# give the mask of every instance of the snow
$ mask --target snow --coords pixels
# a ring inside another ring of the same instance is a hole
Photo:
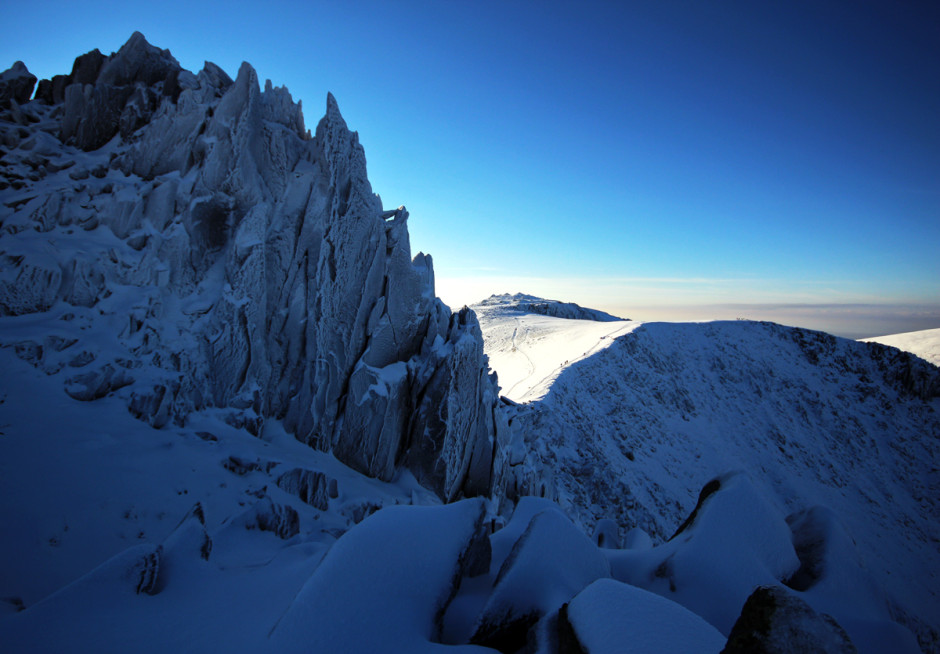
[[[518,402],[526,402],[540,399],[548,392],[554,380],[564,368],[610,345],[617,336],[630,332],[641,323],[617,320],[609,321],[579,320],[521,312],[514,308],[518,302],[518,296],[506,296],[512,303],[508,306],[496,301],[503,296],[497,296],[472,307],[480,318],[483,331],[485,350],[492,368],[497,372],[502,395]],[[542,300],[533,296],[524,296],[532,303]]]
[[[600,579],[591,584],[571,601],[567,609],[568,619],[582,647],[592,654],[613,654],[624,651],[625,643],[629,643],[629,651],[639,654],[703,654],[722,651],[726,639],[713,627],[698,616],[676,603],[639,588],[610,579]]]
[[[612,342],[557,372],[546,394],[509,409],[513,458],[510,473],[521,493],[544,494],[553,499],[590,534],[601,520],[614,519],[623,535],[640,528],[655,544],[664,542],[694,507],[699,490],[711,479],[732,470],[745,470],[760,495],[779,509],[779,520],[820,505],[837,515],[853,543],[848,565],[853,582],[877,588],[878,620],[896,620],[920,635],[925,643],[933,642],[940,624],[940,567],[932,545],[940,538],[936,470],[940,446],[930,435],[940,433],[938,394],[940,382],[936,369],[905,354],[810,331],[745,321],[635,324]],[[514,374],[506,338],[516,320],[544,321],[544,315],[508,316],[493,309],[480,312],[483,334],[498,336],[484,347],[504,386],[503,364]],[[598,325],[581,319],[544,324],[538,345],[546,356]],[[833,596],[858,598],[872,597],[843,586]],[[724,627],[741,605],[725,607]]]
[[[330,456],[299,443],[275,423],[267,423],[262,440],[226,424],[208,412],[194,415],[187,426],[158,431],[131,416],[117,397],[82,403],[66,396],[59,381],[17,358],[9,347],[0,349],[0,365],[7,373],[0,394],[0,495],[3,499],[4,537],[0,543],[0,557],[7,562],[0,576],[0,597],[21,599],[27,610],[0,616],[5,652],[64,651],[94,646],[105,651],[158,651],[201,649],[257,652],[335,542],[371,510],[387,504],[437,504],[440,500],[405,473],[393,485],[362,476]],[[457,564],[455,550],[482,512],[480,501],[467,501],[421,520],[392,512],[385,521],[407,530],[381,535],[370,561],[389,572],[402,567],[387,565],[388,558],[409,551],[420,557],[420,572],[410,572],[411,578],[428,573],[429,552],[438,552],[439,568],[449,575]],[[297,468],[316,471],[336,481],[337,497],[328,499],[328,510],[319,510],[278,487],[279,475]],[[272,504],[292,508],[299,515],[299,533],[285,541],[272,532],[246,528],[247,517]],[[125,572],[161,543],[165,551],[160,577],[165,585],[156,595],[139,594]],[[208,561],[201,559],[191,531],[173,533],[198,501],[203,509],[212,546]],[[246,472],[224,465],[233,458],[249,464]],[[413,523],[427,522],[424,535]],[[390,550],[394,534],[402,546]],[[400,597],[401,585],[389,597]],[[361,526],[383,514],[380,510]]]
[[[718,479],[720,486],[700,507],[692,524],[665,544],[648,551],[627,550],[621,551],[605,550],[610,558],[614,577],[667,596],[703,618],[724,634],[728,634],[755,585],[773,584],[789,577],[796,572],[800,564],[791,542],[791,533],[780,511],[768,501],[744,474],[731,474]]]
[[[446,649],[431,642],[439,633],[438,621],[453,594],[462,571],[454,562],[464,559],[482,525],[484,507],[481,500],[468,500],[441,507],[390,507],[377,512],[350,531],[333,546],[318,569],[300,591],[274,629],[270,641],[270,650],[278,652],[309,651],[364,653],[381,651],[391,646],[400,651],[429,652]],[[473,651],[478,648],[464,647],[447,649]]]
[[[894,347],[913,354],[935,365],[940,366],[940,328],[861,339],[865,342],[872,342]]]
[[[935,367],[894,349],[761,323],[640,324],[567,303],[520,295],[495,297],[454,314],[435,297],[431,257],[411,256],[405,208],[385,212],[367,180],[364,151],[331,97],[313,135],[285,88],[260,85],[251,65],[242,64],[235,81],[210,62],[195,76],[137,33],[115,56],[92,52],[76,61],[76,74],[40,83],[39,99],[0,111],[0,520],[0,623],[4,652],[108,651],[488,651],[480,643],[545,652],[558,648],[565,621],[591,652],[629,641],[655,651],[681,651],[693,642],[716,652],[755,584],[773,585],[838,620],[862,651],[914,651],[914,631],[926,651],[937,644],[938,606],[938,373]],[[0,81],[29,80],[19,65]],[[487,362],[499,372],[503,402]]]

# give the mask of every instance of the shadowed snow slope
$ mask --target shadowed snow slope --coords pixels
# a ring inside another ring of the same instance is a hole
[[[600,519],[613,518],[624,532],[639,526],[661,541],[670,536],[708,480],[729,470],[746,469],[786,514],[820,504],[834,510],[857,544],[860,560],[887,591],[892,615],[916,631],[924,643],[934,642],[940,621],[940,567],[936,551],[940,536],[940,418],[937,413],[940,391],[940,370],[908,354],[876,344],[860,343],[806,330],[744,321],[685,324],[623,323],[622,335],[605,343],[593,322],[568,320],[551,323],[542,315],[490,316],[481,312],[486,348],[501,380],[520,377],[508,336],[532,327],[523,352],[545,357],[547,369],[559,365],[538,392],[512,398],[538,400],[509,409],[512,437],[510,477],[521,492],[552,496],[588,530]],[[576,342],[583,358],[559,356],[555,353]]]

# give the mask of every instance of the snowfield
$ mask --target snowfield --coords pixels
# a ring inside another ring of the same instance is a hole
[[[874,342],[893,347],[914,354],[935,365],[940,366],[940,328],[862,339],[865,342]]]
[[[471,307],[479,318],[484,335],[485,350],[492,368],[497,372],[502,394],[515,402],[526,402],[539,399],[545,395],[560,372],[566,367],[610,345],[617,336],[629,333],[641,323],[620,320],[572,319],[530,312],[518,309],[520,297],[536,300],[540,299],[518,295],[495,296]],[[549,302],[541,300],[543,306],[549,306]]]

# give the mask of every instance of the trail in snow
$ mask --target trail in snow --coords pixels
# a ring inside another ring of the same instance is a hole
[[[635,329],[641,323],[629,321],[610,321],[578,320],[535,314],[521,314],[505,307],[481,304],[472,307],[478,313],[484,334],[485,350],[492,368],[498,371],[502,394],[514,401],[525,402],[536,400],[544,396],[554,379],[567,367],[609,346],[615,338]]]

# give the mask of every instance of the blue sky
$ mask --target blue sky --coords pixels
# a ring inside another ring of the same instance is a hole
[[[360,132],[374,189],[388,206],[408,206],[413,249],[434,255],[439,294],[453,306],[497,292],[528,292],[589,305],[638,319],[753,317],[820,328],[855,337],[940,326],[940,6],[935,2],[565,2],[262,3],[93,3],[7,3],[0,11],[0,67],[21,58],[40,78],[69,71],[74,57],[95,47],[111,53],[137,29],[193,71],[210,59],[234,76],[242,59],[302,101],[311,129],[323,113],[326,91],[333,92],[350,127]]]

